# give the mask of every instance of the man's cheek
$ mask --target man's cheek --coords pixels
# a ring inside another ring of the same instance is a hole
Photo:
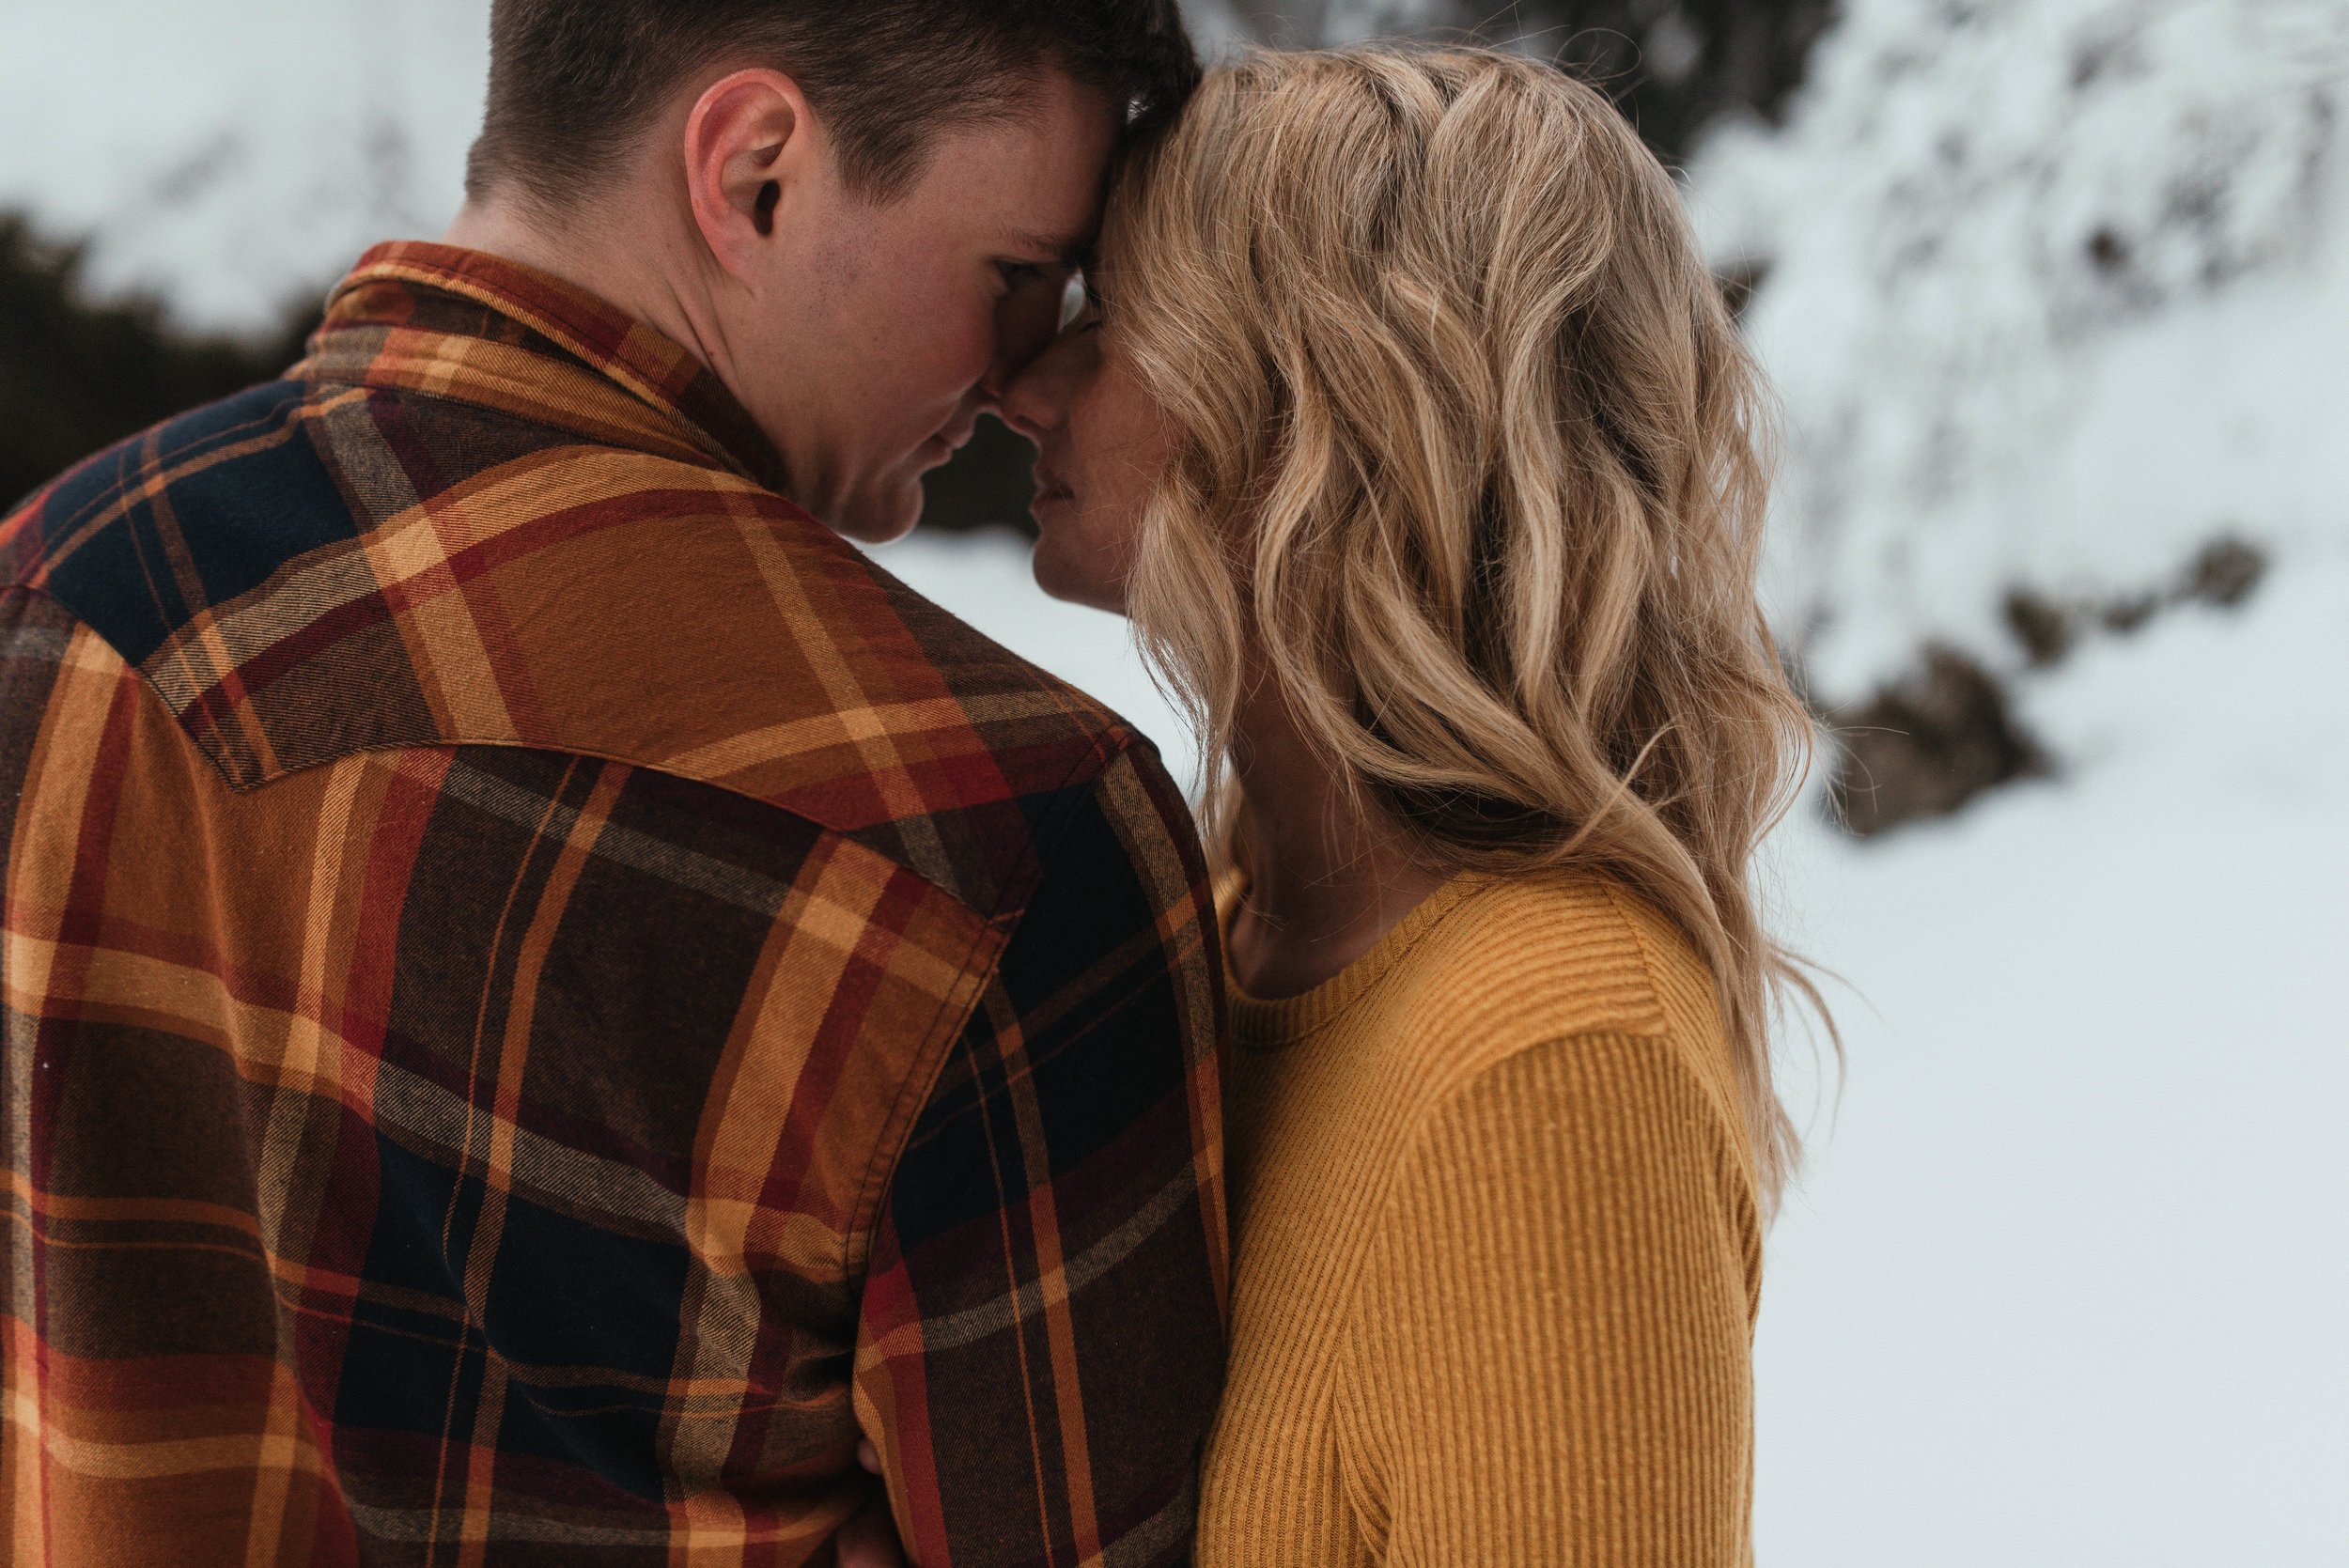
[[[942,389],[951,387],[957,396],[986,377],[993,362],[999,340],[995,313],[990,309],[965,308],[943,309],[927,318],[927,357],[933,376],[933,384]]]
[[[999,314],[999,345],[1010,370],[1023,367],[1050,345],[1059,333],[1061,302],[1057,295],[1043,287],[1029,287],[1013,298]]]

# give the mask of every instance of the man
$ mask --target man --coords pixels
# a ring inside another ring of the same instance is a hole
[[[1192,1457],[1220,1381],[1224,1267],[1219,1122],[1220,961],[1190,824],[1149,746],[1112,716],[918,599],[837,537],[890,538],[914,520],[919,483],[1046,338],[1128,118],[1170,113],[1197,76],[1173,0],[497,0],[488,121],[448,242],[381,246],[337,291],[307,361],[278,381],[148,431],[55,481],[0,528],[0,784],[6,796],[6,1471],[14,1563],[795,1563],[827,1560],[841,1523],[880,1497],[916,1563],[1171,1563],[1188,1552]]]

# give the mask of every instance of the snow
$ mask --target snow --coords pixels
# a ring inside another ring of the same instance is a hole
[[[1186,727],[1151,677],[1121,616],[1049,598],[1036,587],[1029,565],[1030,545],[1019,536],[1005,528],[956,535],[917,532],[895,543],[869,549],[873,559],[913,589],[952,611],[982,632],[1102,701],[1151,737],[1174,782],[1189,786],[1196,783],[1196,749]]]
[[[2240,615],[2196,610],[2085,653],[2030,693],[2030,717],[2076,742],[2067,777],[1996,794],[1965,815],[1867,846],[1835,839],[1812,817],[1791,825],[1776,846],[1788,935],[1849,980],[1834,990],[1850,1053],[1842,1102],[1818,1126],[1812,1165],[1772,1234],[1759,1357],[1758,1554],[1765,1564],[2127,1565],[2349,1561],[2339,1488],[2349,1455],[2349,1350],[2340,1330],[2349,1282],[2349,1144],[2339,1129],[2349,1089],[2349,1031],[2341,1004],[2349,837],[2340,782],[2349,770],[2349,565],[2335,561],[2282,575]]]
[[[199,6],[139,0],[0,0],[0,207],[31,210],[51,235],[93,241],[88,280],[103,295],[136,287],[163,296],[178,320],[203,329],[256,332],[274,327],[291,304],[319,297],[379,239],[437,237],[461,204],[464,158],[477,127],[487,83],[489,0],[206,0]]]
[[[2349,73],[2349,7],[2329,3],[1850,0],[1782,133],[1734,128],[1694,161],[1690,205],[1718,259],[1769,263],[1747,326],[1784,400],[1789,440],[1770,579],[1781,622],[1829,700],[1855,698],[1939,638],[2010,675],[2025,720],[2062,763],[2059,778],[1997,794],[1961,817],[1859,846],[1804,817],[1774,845],[1791,935],[1845,977],[1849,1077],[1799,1192],[1775,1230],[1759,1346],[1758,1551],[1763,1562],[2062,1565],[2349,1560],[2340,1478],[2349,1471],[2349,1227],[2339,1200],[2349,1188],[2349,1034],[2338,986],[2349,939],[2349,157],[2338,126]],[[2173,613],[2130,639],[2105,634],[2055,671],[2028,675],[1997,613],[2007,588],[2100,598],[2155,586],[2219,533],[2265,545],[2276,566],[2247,608]]]
[[[1729,131],[1695,161],[1690,203],[1716,256],[1771,263],[1747,320],[1785,403],[1790,440],[1770,591],[1822,691],[1855,697],[1940,636],[2011,675],[2022,714],[2061,764],[2055,778],[1994,793],[1961,816],[1857,845],[1800,808],[1770,846],[1775,904],[1785,934],[1832,970],[1849,1055],[1841,1092],[1790,1049],[1797,1103],[1818,1102],[1812,1166],[1773,1234],[1759,1343],[1758,1558],[1800,1568],[2349,1562],[2349,1350],[2341,1304],[2349,1292],[2349,1031],[2339,996],[2349,942],[2349,155],[2341,145],[2349,9],[2341,0],[1846,0],[1784,132]],[[200,9],[110,1],[0,0],[0,204],[24,203],[54,231],[94,233],[99,280],[152,285],[194,322],[256,326],[381,236],[434,232],[454,208],[483,77],[479,0],[220,0]],[[890,570],[1137,721],[1187,777],[1191,753],[1114,618],[1044,599],[1015,536],[917,537],[877,552]],[[2055,670],[2026,673],[1996,613],[2009,585],[2097,595],[2152,586],[2222,528],[2267,545],[2275,567],[2242,610],[2177,610],[2129,637],[2099,632]]]
[[[1895,674],[1928,635],[1956,644],[1995,666],[2011,651],[1997,613],[2007,587],[2136,589],[2168,574],[2218,531],[2240,533],[2295,557],[2349,542],[2339,499],[2349,477],[2349,389],[2333,366],[2349,341],[2349,165],[2338,126],[2349,72],[2349,7],[2334,0],[1849,0],[1844,20],[1822,43],[1785,132],[1733,128],[1692,161],[1691,208],[1718,260],[1768,265],[1747,324],[1785,403],[1789,432],[1772,595],[1819,691],[1845,699]]]

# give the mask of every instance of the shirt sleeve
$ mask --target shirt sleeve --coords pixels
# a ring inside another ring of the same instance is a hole
[[[1195,1514],[1195,1457],[1221,1384],[1227,1272],[1220,1136],[1222,1076],[1221,960],[1201,857],[1187,811],[1155,757],[1130,748],[1112,762],[1056,842],[993,978],[931,1090],[891,1182],[867,1274],[857,1353],[858,1415],[881,1452],[892,1503],[910,1560],[923,1568],[1041,1563],[1173,1564],[1187,1560]]]
[[[1625,1568],[1729,1568],[1747,1560],[1751,1446],[1750,1341],[1759,1237],[1740,1134],[1666,1037],[1584,1035],[1541,1045],[1491,1066],[1438,1110],[1408,1155],[1372,1246],[1347,1336],[1336,1411],[1349,1492],[1380,1560],[1390,1564],[1586,1565]]]

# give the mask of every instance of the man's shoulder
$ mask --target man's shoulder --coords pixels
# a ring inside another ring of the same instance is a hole
[[[1151,742],[1098,700],[993,641],[795,509],[749,539],[759,553],[782,551],[732,609],[743,625],[763,628],[749,684],[768,717],[740,730],[743,739],[667,763],[789,807],[878,848],[959,894],[984,912],[1009,912],[1041,871],[1041,859],[1083,821],[1114,821],[1128,855],[1148,858],[1191,830]],[[744,765],[719,777],[701,770],[739,754]],[[726,557],[736,542],[701,539],[696,546]]]
[[[54,482],[0,528],[5,580],[54,597],[137,669],[233,788],[246,789],[366,750],[497,743],[603,757],[712,784],[859,839],[988,915],[1012,907],[1066,807],[1138,738],[1113,713],[928,602],[786,500],[731,471],[655,452],[601,444],[490,410],[399,392],[286,381],[264,386],[134,438]]]
[[[280,560],[352,536],[354,520],[301,433],[308,396],[302,383],[279,380],[149,427],[81,461],[24,499],[0,523],[0,583],[41,590],[71,611],[136,665],[205,599],[227,601],[258,585]],[[222,515],[239,520],[233,531],[210,526]],[[187,548],[191,533],[207,542],[200,553]]]

